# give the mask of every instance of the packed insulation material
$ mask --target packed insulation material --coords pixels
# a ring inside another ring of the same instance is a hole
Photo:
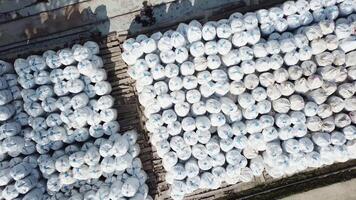
[[[142,163],[138,157],[140,149],[137,143],[137,135],[136,131],[128,131],[122,134],[113,134],[108,138],[98,138],[93,141],[82,143],[82,145],[75,144],[69,145],[64,150],[60,149],[50,154],[43,154],[39,156],[37,160],[39,168],[44,177],[48,177],[47,186],[48,195],[53,195],[57,198],[62,199],[67,199],[70,197],[77,199],[127,199],[151,199],[148,195],[148,186],[146,185],[147,175],[142,169]]]
[[[355,2],[351,0],[337,1],[300,0],[284,2],[281,6],[245,13],[234,13],[227,19],[202,23],[194,20],[187,24],[182,23],[174,30],[154,33],[150,36],[142,35],[126,40],[123,44],[122,58],[129,65],[128,73],[136,82],[139,102],[144,108],[144,113],[147,118],[145,125],[150,134],[151,143],[155,146],[166,171],[166,180],[171,186],[171,198],[176,199],[183,199],[185,194],[190,193],[198,189],[217,189],[223,183],[234,184],[238,182],[248,182],[265,172],[275,178],[295,173],[310,167],[318,167],[355,158],[356,128],[356,81],[356,43]]]
[[[5,161],[4,160],[0,162],[0,186],[1,190],[0,197],[3,199],[27,199],[31,196],[35,191],[40,190],[41,195],[46,187],[43,182],[43,178],[37,167],[37,155],[30,155],[28,156],[20,156],[9,159]]]
[[[0,161],[5,160],[10,158],[8,157],[16,157],[20,155],[29,155],[35,152],[35,144],[30,140],[26,140],[24,137],[24,130],[28,124],[28,114],[24,110],[23,103],[21,95],[21,89],[17,81],[17,76],[14,70],[13,65],[7,62],[0,60],[0,150]]]
[[[0,61],[0,142],[0,199],[13,199],[27,195],[37,187],[42,187],[39,182],[41,178],[39,171],[36,167],[36,143],[24,136],[32,130],[28,126],[28,114],[24,111],[22,98],[21,95],[21,89],[17,81],[17,77],[12,64],[4,61]]]
[[[99,45],[91,40],[82,45],[78,44],[58,51],[49,50],[40,55],[30,55],[26,59],[20,58],[15,60],[13,69],[17,74],[14,78],[9,80],[0,78],[0,103],[4,108],[0,109],[2,118],[6,123],[0,127],[1,133],[1,154],[8,154],[16,159],[20,153],[31,156],[32,166],[19,160],[13,177],[5,178],[0,189],[3,198],[8,199],[20,198],[27,199],[127,199],[152,199],[148,194],[148,187],[145,182],[148,176],[142,169],[142,164],[139,158],[140,148],[137,142],[137,131],[120,132],[120,125],[117,121],[117,111],[114,107],[114,97],[110,95],[112,90],[111,84],[107,80],[107,74],[103,66],[103,61],[99,56]],[[12,87],[11,81],[20,85],[21,89],[17,90],[8,88]],[[1,70],[8,74],[7,67],[13,67],[5,62]],[[12,105],[13,100],[22,98],[23,102]],[[3,166],[7,166],[8,160],[4,160]],[[20,182],[18,187],[14,181]],[[12,95],[11,91],[18,92]],[[9,121],[12,116],[15,120]],[[23,128],[26,124],[30,127]]]

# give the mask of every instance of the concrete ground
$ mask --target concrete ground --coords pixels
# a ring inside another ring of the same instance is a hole
[[[305,192],[297,194],[281,199],[282,200],[322,200],[355,200],[356,198],[356,179],[352,179],[352,180],[344,182],[334,184],[320,188],[315,189]]]

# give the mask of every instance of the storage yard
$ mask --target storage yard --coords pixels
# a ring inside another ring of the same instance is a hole
[[[6,79],[11,95],[2,94],[1,106],[13,105],[13,101],[25,104],[10,116],[0,121],[1,129],[0,175],[10,174],[0,181],[0,199],[70,199],[184,199],[312,199],[343,186],[352,187],[356,176],[356,158],[355,98],[356,1],[325,1],[321,9],[335,6],[319,16],[316,3],[309,23],[306,16],[305,24],[281,22],[272,28],[268,26],[269,22],[251,13],[262,9],[268,9],[267,17],[284,15],[270,8],[286,4],[282,0],[270,1],[259,0],[243,1],[224,0],[218,1],[191,1],[157,0],[148,1],[110,0],[0,0],[0,59],[8,69],[0,75],[6,77],[16,75],[18,83],[13,85]],[[7,138],[21,137],[36,147],[25,154],[25,149],[5,148]],[[286,157],[297,156],[295,165],[283,167],[286,161],[267,158],[280,152]],[[212,80],[218,90],[194,89]],[[283,127],[298,127],[299,132],[294,130],[293,135],[281,134]],[[52,109],[49,98],[56,101],[67,98],[61,107],[56,104]],[[9,123],[20,123],[19,130],[13,135],[7,135],[14,129]],[[21,188],[15,185],[26,178],[33,182]],[[267,68],[257,62],[271,62],[262,58],[276,58]],[[70,139],[71,134],[84,128],[88,131]],[[13,166],[23,167],[33,163],[29,169],[10,170]],[[302,15],[300,10],[291,11],[294,7],[283,6],[285,10]],[[82,152],[86,155],[83,162],[73,154]],[[296,161],[299,154],[308,159],[302,164]],[[225,46],[217,47],[224,38],[232,47]],[[183,131],[176,130],[172,122],[179,122]],[[83,166],[89,167],[88,176],[81,172]],[[353,192],[351,194],[339,199],[354,199]],[[44,134],[49,139],[37,138],[36,134]],[[241,15],[236,12],[250,13],[251,18]],[[240,30],[240,18],[247,28]],[[265,71],[274,76],[261,77]],[[58,116],[67,114],[68,122]],[[299,31],[295,31],[302,26],[311,28]],[[173,51],[174,57],[162,53]],[[20,118],[19,112],[29,117]],[[272,32],[282,33],[271,37]],[[158,67],[160,61],[165,71]],[[183,54],[176,54],[181,47]],[[68,87],[62,88],[63,80]],[[60,75],[56,74],[59,69],[63,71]],[[21,93],[14,92],[13,86]],[[274,88],[271,83],[280,85]]]

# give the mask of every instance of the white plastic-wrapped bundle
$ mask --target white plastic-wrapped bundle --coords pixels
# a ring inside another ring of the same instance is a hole
[[[85,42],[83,46],[89,49],[90,50],[92,55],[98,54],[100,49],[98,48],[100,48],[98,44],[96,42],[92,41],[88,41],[86,42]]]
[[[24,75],[19,77],[18,80],[19,84],[24,88],[26,89],[33,88],[35,84],[34,77],[32,74],[26,74]]]
[[[190,54],[195,57],[199,57],[203,55],[204,55],[204,45],[203,43],[199,41],[200,42],[196,42],[192,43],[189,50],[190,50]]]
[[[2,197],[4,197],[6,199],[14,199],[18,197],[19,196],[19,192],[16,189],[14,185],[7,185],[2,192]]]
[[[282,95],[280,91],[279,86],[276,84],[274,84],[267,87],[267,96],[270,98],[268,99],[274,100],[278,99]]]
[[[218,53],[221,55],[225,55],[229,53],[232,47],[232,43],[229,40],[225,39],[219,39],[217,43]]]
[[[109,82],[105,81],[100,81],[95,84],[95,90],[96,94],[100,96],[110,94],[110,93],[112,90],[111,84]]]
[[[156,41],[154,39],[145,37],[145,38],[141,40],[143,41],[138,41],[142,46],[140,50],[138,51],[142,51],[144,53],[150,53],[155,50],[156,50],[157,46]]]
[[[49,72],[42,70],[44,71],[39,71],[34,73],[35,83],[39,85],[42,85],[50,83],[50,76]]]
[[[335,82],[325,81],[324,81],[321,87],[323,89],[327,96],[328,95],[332,95],[335,91],[336,93],[337,88],[337,84]],[[343,78],[345,78],[344,74],[345,75],[344,73],[343,75],[338,77],[339,78],[345,79]]]
[[[341,39],[340,47],[342,51],[346,53],[351,51],[355,49],[354,45],[355,41],[354,38],[355,40],[355,36],[351,36],[347,38],[346,38],[342,40]]]
[[[201,40],[202,34],[202,29],[201,31],[202,26],[198,21],[194,20],[191,23],[190,21],[187,31],[187,38],[190,43],[193,43],[195,41]]]
[[[121,191],[124,197],[133,197],[138,190],[139,186],[139,182],[137,178],[129,177],[131,178],[129,178],[123,183]]]
[[[247,44],[247,32],[243,31],[242,32],[238,32],[234,33],[233,37],[232,38],[232,44],[237,47],[239,47],[243,46]]]
[[[230,66],[238,64],[240,61],[240,59],[239,54],[240,54],[238,50],[232,50],[230,51],[224,55],[223,55],[221,59],[223,63],[227,66]],[[253,54],[251,49],[250,48],[251,52],[250,51],[249,53],[252,53],[248,55],[245,54],[245,55],[244,59],[245,58],[249,56],[253,56],[251,55]],[[245,52],[246,53],[248,53],[249,52]],[[247,50],[246,48],[245,50]],[[243,49],[242,51],[244,51]]]
[[[219,26],[219,23],[216,29],[216,33],[218,38],[229,38],[232,32],[231,28],[228,24],[224,23],[221,23]]]
[[[13,100],[13,98],[12,94],[10,90],[1,90],[0,93],[0,105],[4,105],[8,103]]]
[[[68,80],[71,80],[76,79],[80,77],[80,74],[78,70],[75,66],[66,66],[68,67],[64,68],[63,73],[64,78]]]
[[[96,71],[96,67],[90,60],[86,59],[87,60],[83,60],[79,62],[77,66],[79,73],[90,77],[94,75]]]
[[[288,22],[287,20],[283,18],[278,18],[280,19],[276,19],[274,22],[274,27],[276,31],[281,32],[286,31],[286,30],[288,27]]]
[[[84,46],[78,46],[78,47],[74,49],[73,54],[73,58],[77,61],[79,62],[84,60],[87,59],[91,58],[92,54],[92,51],[88,48]]]
[[[215,55],[209,55],[207,58],[207,67],[210,69],[215,69],[219,68],[221,64],[221,60],[219,56]],[[196,70],[200,70],[201,71],[197,66],[196,65]],[[204,67],[203,69],[205,69]]]
[[[28,67],[28,63],[25,59],[19,58],[15,60],[14,64],[14,68],[17,74],[21,74],[19,75],[23,76],[27,74],[31,71],[30,67]],[[7,68],[11,65],[5,65],[5,68]],[[4,65],[3,63],[2,65]]]
[[[256,71],[260,72],[264,72],[269,70],[271,66],[269,65],[274,65],[274,61],[273,61],[268,57],[265,57],[257,59],[255,66],[256,70]]]
[[[56,54],[50,54],[52,55],[48,55],[46,58],[46,63],[49,67],[50,68],[57,68],[61,66],[62,64],[60,59],[58,55]]]
[[[356,55],[356,51],[353,51],[346,54],[346,63],[345,61],[346,66],[351,66],[356,65],[356,60],[354,56]]]
[[[33,56],[29,56],[27,59],[28,64],[31,69],[31,70],[35,71],[39,71],[42,70],[46,68],[46,64],[44,59],[40,56],[32,55]]]
[[[252,95],[256,101],[260,102],[261,101],[265,100],[267,98],[267,94],[266,90],[262,87],[258,87],[256,88],[252,91]]]
[[[275,70],[273,76],[274,74],[274,79],[277,83],[281,83],[288,80],[289,76],[289,74],[287,70],[283,68],[282,68]]]
[[[3,74],[12,72],[14,70],[12,65],[10,63],[0,60],[0,74],[3,75]]]
[[[69,65],[73,63],[74,61],[73,52],[69,49],[63,49],[59,51],[58,50],[58,54],[60,62],[64,65]]]
[[[203,24],[202,31],[202,37],[205,41],[209,41],[214,39],[216,36],[216,28],[213,23],[209,23],[209,22],[204,25]]]

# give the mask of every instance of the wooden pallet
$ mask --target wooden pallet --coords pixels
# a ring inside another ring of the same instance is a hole
[[[121,58],[121,50],[118,38],[115,33],[104,37],[94,37],[89,34],[66,38],[62,38],[49,42],[42,42],[31,45],[27,48],[23,49],[18,49],[17,53],[5,52],[1,52],[1,59],[13,63],[16,58],[25,58],[30,55],[42,55],[43,50],[49,49],[58,50],[66,47],[70,47],[74,44],[79,43],[83,44],[86,40],[92,40],[98,42],[100,46],[100,55],[102,58],[104,63],[104,67],[108,75],[108,80],[112,86],[112,91],[111,95],[115,98],[114,108],[118,109],[118,120],[121,127],[121,131],[136,129],[139,133],[138,142],[141,148],[140,158],[147,173],[149,177],[147,182],[151,194],[156,195],[156,180],[153,168],[153,163],[152,150],[146,134],[143,134],[143,126],[141,122],[137,98],[133,86],[133,82],[127,74],[127,67]]]
[[[310,169],[292,176],[278,179],[274,179],[266,174],[264,174],[260,177],[255,177],[253,182],[245,183],[240,183],[233,185],[224,184],[219,189],[213,190],[199,190],[186,196],[185,200],[198,200],[205,199],[209,200],[218,199],[273,199],[277,197],[280,197],[321,186],[349,179],[356,177],[356,160],[336,164],[319,169]],[[169,190],[169,185],[165,181],[165,176],[166,172],[158,155],[155,148],[149,144],[149,134],[143,125],[146,119],[143,114],[143,107],[140,106],[137,101],[136,110],[139,121],[136,127],[141,131],[142,137],[139,145],[144,144],[147,151],[142,152],[141,159],[150,166],[148,169],[153,171],[149,173],[152,181],[155,185],[149,189],[151,189],[150,194],[157,199],[170,199]],[[127,67],[120,58],[120,62],[124,66],[120,66],[126,71]],[[137,96],[136,92],[133,87],[133,82],[131,82],[130,86],[135,95]],[[126,37],[119,36],[120,43],[124,42],[120,40]]]

